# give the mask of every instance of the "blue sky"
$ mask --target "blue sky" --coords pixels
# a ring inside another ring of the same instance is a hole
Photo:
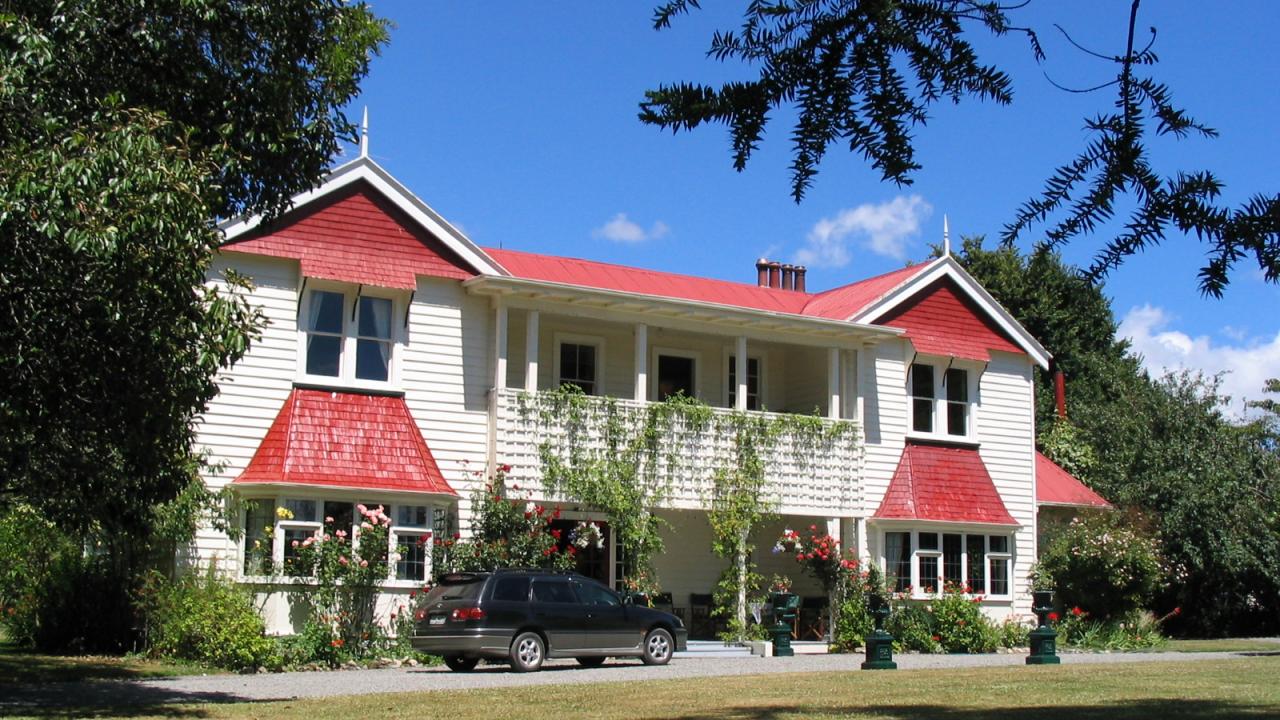
[[[635,115],[644,90],[674,81],[712,82],[749,77],[749,70],[705,58],[712,30],[736,27],[742,2],[726,3],[678,19],[671,30],[653,31],[650,3],[446,3],[375,0],[374,11],[396,23],[389,48],[377,59],[351,112],[369,107],[371,156],[478,243],[752,282],[756,257],[807,263],[810,289],[824,289],[922,260],[940,238],[945,213],[953,235],[986,235],[991,245],[1018,205],[1036,192],[1055,167],[1066,162],[1084,145],[1083,118],[1110,108],[1109,91],[1080,96],[1055,89],[1044,77],[1070,87],[1091,87],[1114,77],[1114,67],[1072,49],[1052,25],[1058,22],[1081,44],[1103,53],[1122,53],[1129,3],[1118,1],[1035,2],[1014,19],[1039,29],[1049,60],[1037,67],[1021,35],[981,41],[979,50],[1012,74],[1016,100],[1008,108],[974,101],[935,106],[928,126],[916,130],[918,161],[924,166],[909,188],[886,184],[857,156],[833,148],[805,200],[797,206],[789,197],[789,125],[780,114],[744,173],[732,170],[727,131],[716,125],[677,135],[640,124]],[[1280,6],[1264,0],[1213,5],[1187,0],[1147,0],[1140,13],[1140,27],[1157,27],[1158,75],[1193,116],[1220,131],[1221,138],[1155,144],[1160,171],[1212,169],[1225,184],[1224,198],[1237,203],[1257,192],[1274,193],[1280,173],[1279,101],[1274,87],[1280,74]],[[1226,391],[1256,397],[1263,379],[1280,374],[1280,287],[1263,282],[1257,269],[1242,263],[1223,299],[1204,298],[1195,288],[1204,250],[1193,238],[1170,237],[1164,246],[1132,258],[1105,283],[1121,328],[1152,366],[1227,371]],[[1083,265],[1107,237],[1078,238],[1064,254]]]

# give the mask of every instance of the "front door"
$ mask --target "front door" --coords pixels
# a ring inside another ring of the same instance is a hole
[[[610,582],[609,573],[609,565],[611,536],[608,523],[600,521],[591,521],[599,527],[602,543],[586,542],[574,543],[575,537],[574,533],[578,528],[580,521],[562,519],[551,522],[551,529],[559,531],[558,551],[564,552],[573,545],[576,563],[575,570],[578,574],[594,579],[607,586]]]

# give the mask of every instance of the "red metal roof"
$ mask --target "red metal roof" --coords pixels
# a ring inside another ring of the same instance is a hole
[[[1022,349],[1005,335],[982,310],[966,297],[951,278],[943,278],[917,293],[913,298],[876,320],[876,324],[906,329],[905,335],[920,353],[969,359],[985,362],[990,360],[989,350],[997,350],[1013,353],[1023,353]]]
[[[977,450],[973,448],[910,442],[905,447],[889,487],[874,517],[878,519],[901,519],[1008,525],[1017,524],[1005,507]]]
[[[303,275],[307,277],[406,290],[416,289],[416,275],[463,280],[476,274],[438,240],[407,219],[378,193],[364,183],[359,183],[352,189],[307,205],[247,239],[233,241],[222,247],[227,250],[296,259],[301,262]]]
[[[899,285],[906,282],[918,273],[928,267],[928,262],[906,267],[857,282],[832,289],[812,296],[803,311],[805,315],[835,319],[849,319]]]
[[[237,484],[269,483],[456,495],[440,471],[402,397],[296,388],[290,394],[244,472],[233,481]]]
[[[1113,506],[1102,497],[1041,453],[1036,452],[1037,501],[1040,504],[1100,508],[1109,508]]]
[[[578,286],[793,314],[803,314],[804,306],[812,296],[802,292],[757,286],[750,284],[657,271],[579,259],[484,247],[485,252],[510,272],[514,277]]]

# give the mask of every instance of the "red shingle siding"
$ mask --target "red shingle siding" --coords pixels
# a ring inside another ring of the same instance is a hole
[[[246,469],[234,482],[238,484],[264,483],[332,486],[379,490],[457,495],[441,473],[426,443],[413,420],[403,398],[332,391],[294,388]]]
[[[880,519],[920,520],[1009,525],[1017,524],[1005,507],[977,450],[972,448],[916,443],[907,443],[889,487],[874,517]]]
[[[932,284],[907,302],[877,320],[876,324],[903,329],[918,353],[961,358],[986,362],[990,360],[989,350],[1022,353],[1021,348],[1007,337],[984,313],[965,297],[954,281],[944,278]]]
[[[1110,503],[1041,453],[1036,452],[1037,503],[1055,505],[1061,505],[1081,507],[1108,508],[1112,507]]]
[[[408,290],[416,288],[416,275],[464,280],[476,274],[434,237],[417,227],[367,185],[360,183],[351,190],[318,201],[286,216],[254,237],[234,241],[224,246],[225,250],[296,259],[301,262],[303,275],[307,277]]]

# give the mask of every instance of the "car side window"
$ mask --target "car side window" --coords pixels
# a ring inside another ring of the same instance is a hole
[[[582,599],[583,603],[588,605],[613,607],[620,606],[621,602],[616,595],[604,587],[590,583],[578,583],[577,588],[579,595]]]
[[[535,602],[552,603],[576,603],[578,600],[567,580],[538,580],[533,582],[533,598]]]
[[[530,577],[502,577],[497,579],[492,594],[492,600],[496,601],[519,602],[525,602],[529,600],[530,584]]]

